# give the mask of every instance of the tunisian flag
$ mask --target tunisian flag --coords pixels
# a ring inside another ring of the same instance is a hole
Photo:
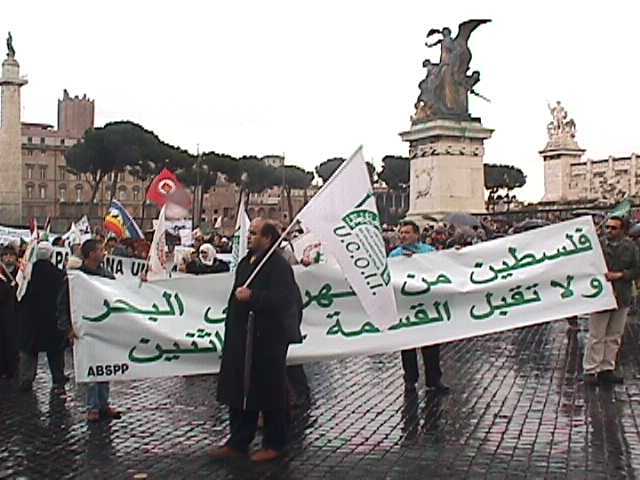
[[[165,168],[154,179],[151,184],[147,193],[147,199],[161,208],[166,205],[166,216],[173,219],[182,218],[187,216],[192,205],[191,196],[188,191],[181,183],[173,172]]]

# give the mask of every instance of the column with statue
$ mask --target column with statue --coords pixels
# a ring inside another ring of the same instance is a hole
[[[399,134],[409,145],[410,171],[410,205],[408,217],[419,222],[427,215],[437,216],[452,212],[481,213],[485,211],[484,196],[484,172],[483,167],[484,141],[491,137],[493,130],[484,128],[480,119],[469,115],[468,94],[488,100],[474,89],[480,80],[480,71],[468,72],[472,56],[468,44],[469,39],[474,30],[491,20],[469,20],[459,24],[457,36],[453,37],[450,28],[432,29],[427,33],[427,48],[440,47],[440,57],[438,62],[424,61],[425,77],[419,84],[420,93],[415,104],[415,113],[411,118],[411,128]]]

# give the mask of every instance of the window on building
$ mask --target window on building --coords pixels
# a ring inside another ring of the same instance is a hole
[[[60,186],[59,189],[59,201],[62,202],[66,202],[66,186]]]
[[[62,166],[60,166],[59,169],[59,180],[65,180],[66,178],[66,167]]]
[[[120,182],[124,182],[125,180],[125,173],[123,172],[119,172],[118,175],[118,181]]]
[[[34,169],[33,165],[27,165],[27,178],[29,179],[33,179],[33,169]]]
[[[40,185],[39,190],[39,197],[41,200],[45,200],[46,198],[46,185]]]
[[[127,199],[127,192],[125,188],[121,188],[118,192],[118,200],[121,201],[126,201]]]
[[[60,141],[60,145],[65,145],[65,140],[63,137]]]
[[[46,180],[47,176],[46,175],[47,167],[45,166],[40,166],[40,179],[42,180]]]
[[[33,199],[33,185],[27,185],[26,188],[26,193],[27,199]]]
[[[45,144],[45,137],[41,137],[40,140],[40,144]]]
[[[27,139],[27,143],[31,144],[33,143],[33,139],[32,137],[28,137]]]
[[[76,188],[76,202],[82,202],[82,197],[83,189],[82,185],[77,185]]]
[[[138,187],[134,187],[133,190],[133,201],[139,201],[140,199],[140,190]]]

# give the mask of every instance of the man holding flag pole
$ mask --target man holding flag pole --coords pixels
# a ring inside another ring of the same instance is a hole
[[[377,209],[361,146],[333,175],[279,237],[274,225],[259,219],[253,221],[249,234],[249,253],[238,266],[225,322],[225,337],[218,389],[218,401],[230,407],[231,435],[225,445],[209,452],[210,457],[219,459],[244,455],[255,435],[259,411],[264,413],[265,433],[262,450],[251,457],[255,461],[269,461],[279,457],[285,447],[286,427],[282,422],[286,398],[286,371],[286,355],[288,344],[302,341],[299,328],[302,312],[302,301],[290,266],[276,251],[281,241],[299,221],[325,241],[327,251],[336,258],[344,274],[370,318],[384,328],[397,321],[397,312]],[[294,289],[300,302],[290,302]],[[270,352],[265,358],[266,345],[270,346]]]

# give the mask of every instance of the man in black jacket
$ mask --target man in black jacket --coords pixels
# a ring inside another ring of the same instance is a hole
[[[278,253],[274,251],[246,289],[243,285],[280,236],[274,224],[257,218],[251,224],[248,240],[249,253],[239,263],[227,309],[223,355],[218,383],[217,400],[230,407],[230,437],[222,447],[212,449],[208,452],[211,458],[219,459],[245,455],[256,433],[259,412],[263,412],[264,424],[263,448],[250,458],[254,461],[268,461],[279,457],[285,448],[288,430],[286,359],[289,342],[299,341],[299,320],[301,316],[302,299],[290,264]],[[250,310],[255,314],[255,325],[249,389],[244,410],[244,374],[248,319]]]
[[[110,406],[109,401],[109,382],[93,382],[88,385],[87,392],[87,421],[92,422],[104,420],[121,418],[121,413]],[[88,239],[81,245],[81,252],[83,259],[80,271],[91,276],[97,276],[114,280],[114,275],[103,267],[105,252],[103,244],[95,239]],[[60,331],[64,333],[72,344],[78,339],[71,322],[69,287],[67,279],[58,300],[58,321],[57,325]]]

